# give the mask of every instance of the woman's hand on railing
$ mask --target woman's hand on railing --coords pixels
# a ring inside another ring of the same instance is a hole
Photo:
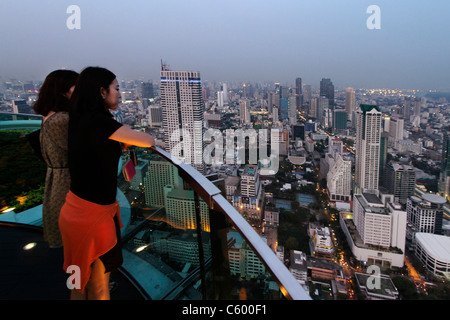
[[[112,134],[109,139],[117,141],[125,144],[126,145],[131,145],[139,147],[151,147],[155,145],[155,141],[154,137],[149,134],[144,132],[131,129],[129,126],[123,125]]]

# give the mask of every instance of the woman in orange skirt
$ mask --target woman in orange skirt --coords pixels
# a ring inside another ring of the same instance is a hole
[[[118,163],[122,150],[120,143],[142,147],[152,147],[155,143],[154,138],[146,133],[133,130],[114,120],[110,111],[118,108],[121,96],[116,76],[109,70],[97,67],[89,67],[81,72],[72,95],[69,116],[68,149],[71,184],[65,203],[61,210],[59,222],[64,248],[64,271],[73,273],[67,284],[71,292],[71,299],[80,299],[105,300],[109,299],[109,274],[123,263],[120,241],[120,229],[121,225],[119,207],[116,200]]]

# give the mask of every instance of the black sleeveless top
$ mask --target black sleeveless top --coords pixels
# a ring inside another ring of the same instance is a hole
[[[91,112],[80,116],[76,120],[69,118],[68,145],[69,167],[71,179],[71,183],[70,190],[82,199],[103,205],[113,204],[116,200],[118,168],[119,158],[121,154],[121,150],[120,143],[108,138],[123,125],[113,119],[109,112]]]

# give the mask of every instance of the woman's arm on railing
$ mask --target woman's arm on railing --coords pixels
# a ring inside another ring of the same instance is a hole
[[[133,145],[139,147],[151,147],[155,145],[155,139],[151,135],[144,132],[139,131],[131,129],[129,126],[124,125],[116,130],[109,138],[109,139],[117,141],[124,143],[128,145]]]

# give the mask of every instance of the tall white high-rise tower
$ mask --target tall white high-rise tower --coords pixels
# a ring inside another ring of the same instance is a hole
[[[166,66],[162,64],[160,93],[163,119],[163,126],[165,133],[166,150],[184,162],[191,165],[203,174],[204,172],[203,152],[204,146],[203,136],[204,130],[203,125],[204,103],[202,96],[200,73],[196,71],[175,71],[167,70]]]
[[[345,109],[347,113],[348,117],[348,119],[352,119],[353,110],[354,112],[356,109],[356,102],[355,93],[354,89],[349,87],[349,88],[346,89],[345,98]]]
[[[356,154],[355,177],[355,193],[365,192],[371,190],[378,190],[379,175],[381,136],[381,126],[382,114],[378,106],[361,104],[356,113],[357,118],[356,141]]]

